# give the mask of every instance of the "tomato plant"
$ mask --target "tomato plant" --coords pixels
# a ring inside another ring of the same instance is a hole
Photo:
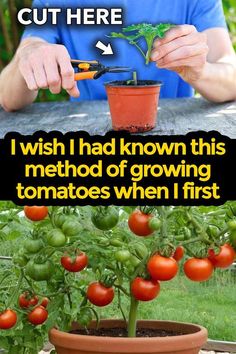
[[[16,208],[15,214],[11,213],[7,221],[1,222],[2,216],[0,212],[0,230],[14,245],[14,250],[10,253],[6,264],[0,270],[0,328],[12,330],[0,334],[4,339],[1,345],[9,354],[37,354],[47,340],[48,331],[54,326],[68,332],[72,322],[77,320],[83,327],[88,327],[92,319],[100,320],[101,308],[110,304],[118,307],[127,322],[127,335],[132,338],[136,333],[136,321],[139,302],[154,301],[161,291],[160,286],[162,281],[169,281],[177,276],[185,276],[194,281],[207,281],[213,275],[215,267],[229,267],[235,259],[236,236],[234,211],[236,210],[233,202],[229,202],[217,208],[207,207],[101,207],[49,207],[50,214],[44,208],[44,215],[22,217],[21,208]],[[123,297],[129,300],[128,313],[123,306]],[[184,257],[183,273],[177,274],[183,262],[177,263]],[[39,211],[38,207],[25,208],[25,216],[27,211]]]
[[[134,45],[139,51],[145,59],[146,64],[148,65],[150,61],[151,52],[154,40],[156,37],[163,38],[165,34],[173,25],[169,24],[162,24],[154,25],[146,23],[139,24],[133,25],[123,28],[122,33],[114,32],[110,33],[112,38],[119,38],[127,40],[129,44]],[[145,40],[147,48],[144,51],[140,45],[141,38]]]

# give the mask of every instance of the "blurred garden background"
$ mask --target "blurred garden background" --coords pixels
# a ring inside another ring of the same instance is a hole
[[[11,59],[19,43],[21,35],[23,28],[17,23],[16,19],[16,15],[18,10],[24,7],[30,7],[32,3],[32,0],[1,0],[0,7],[0,72],[4,67]],[[236,0],[223,0],[223,4],[228,26],[235,49],[236,51]],[[41,91],[38,99],[41,101],[60,100],[68,99],[68,95],[64,92],[59,96],[60,97],[52,95],[47,91]]]

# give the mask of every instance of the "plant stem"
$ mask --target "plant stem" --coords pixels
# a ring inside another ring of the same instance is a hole
[[[201,242],[202,240],[202,238],[200,237],[196,237],[196,238],[188,240],[181,242],[181,246],[182,245],[184,246],[192,243]]]
[[[134,85],[137,86],[138,82],[137,77],[137,73],[135,70],[133,73],[133,77]]]
[[[127,322],[127,320],[124,312],[122,307],[121,300],[121,291],[119,288],[118,293],[118,307],[120,311],[125,322]]]
[[[132,295],[131,297],[130,310],[129,314],[128,331],[128,337],[133,338],[131,337],[136,337],[137,318],[137,312],[139,303]]]
[[[146,56],[144,52],[139,46],[136,42],[130,42],[130,44],[134,45],[140,52],[145,59],[146,59]]]
[[[21,286],[21,285],[24,275],[22,270],[18,279],[18,281],[13,292],[12,293],[12,294],[9,300],[8,300],[6,308],[9,308],[15,300],[16,295],[17,297],[17,293],[18,293]]]
[[[147,66],[150,62],[150,60],[152,49],[152,47],[154,39],[153,37],[148,39],[147,40],[148,50],[146,56],[146,64]]]
[[[161,223],[160,236],[162,241],[164,240],[167,234],[167,224],[166,211],[164,206],[163,205],[160,209],[160,213],[162,224]]]
[[[210,243],[211,245],[211,243],[208,238],[208,235],[200,223],[191,215],[190,214],[189,212],[186,212],[186,216],[187,216],[189,222],[191,222],[195,229],[200,231],[200,236],[203,242],[209,245]]]
[[[121,291],[127,296],[129,297],[130,296],[128,292],[127,292],[125,288],[120,285],[115,285],[116,288]]]

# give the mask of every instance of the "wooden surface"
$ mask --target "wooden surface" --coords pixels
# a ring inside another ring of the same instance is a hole
[[[204,349],[208,350],[225,352],[236,353],[236,342],[228,342],[222,341],[208,340],[207,344],[204,347]]]
[[[0,107],[0,137],[2,138],[7,132],[16,131],[25,134],[31,134],[36,131],[41,130],[47,131],[56,130],[63,132],[84,130],[93,135],[98,134],[102,135],[111,129],[111,123],[109,109],[108,105],[106,101],[88,101],[90,102],[74,103],[67,102],[55,103],[36,103],[19,112],[11,113],[5,113]],[[161,99],[157,127],[152,131],[145,134],[155,134],[166,135],[185,134],[191,131],[195,131],[202,130],[207,131],[214,130],[218,131],[222,134],[236,139],[236,102],[224,104],[213,104],[201,99],[192,99],[162,100]]]
[[[235,354],[235,352],[222,352],[216,351],[218,352],[212,351],[201,350],[199,354]],[[50,354],[50,353],[53,349],[53,347],[49,344],[44,350],[39,352],[39,354]]]

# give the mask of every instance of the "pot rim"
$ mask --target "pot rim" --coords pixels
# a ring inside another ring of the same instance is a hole
[[[124,80],[116,80],[114,81],[105,82],[104,85],[106,87],[122,88],[131,89],[135,88],[136,89],[142,89],[146,88],[159,87],[163,86],[163,82],[162,81],[154,80],[137,80],[140,81],[148,81],[153,83],[149,85],[142,85],[134,86],[136,85],[131,86],[125,85],[115,85],[115,83],[124,82]]]
[[[149,324],[154,323],[177,324],[176,325],[190,326],[196,329],[197,331],[193,333],[189,333],[170,337],[138,337],[133,338],[123,337],[95,336],[74,334],[61,331],[55,328],[52,328],[49,333],[50,333],[50,337],[56,335],[58,339],[62,338],[68,339],[72,342],[79,339],[82,340],[86,340],[95,343],[98,339],[101,343],[106,344],[108,340],[114,345],[117,343],[123,344],[135,342],[138,343],[150,343],[148,344],[154,343],[157,341],[160,343],[175,343],[183,340],[183,337],[187,339],[191,336],[194,337],[198,337],[200,333],[207,338],[208,333],[207,329],[199,325],[191,323],[180,322],[174,321],[169,321],[147,320],[141,320],[137,323],[145,325],[145,323]],[[121,323],[125,321],[121,320],[113,320],[105,319],[100,321],[101,324],[106,323],[112,322]]]

